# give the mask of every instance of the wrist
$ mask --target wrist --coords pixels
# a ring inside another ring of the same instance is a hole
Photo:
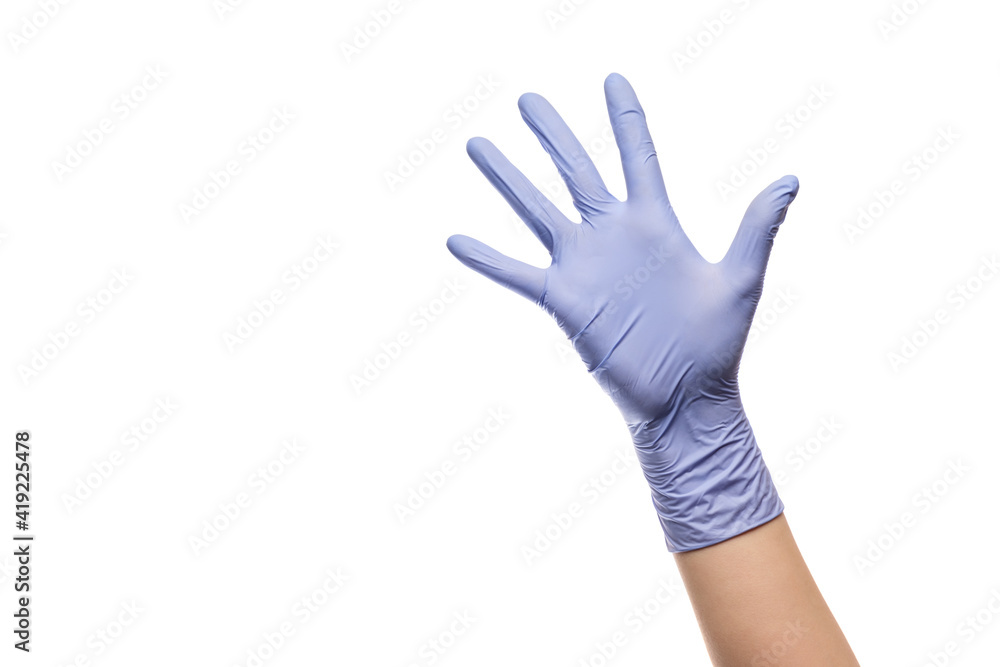
[[[652,492],[652,497],[670,552],[689,551],[721,542],[763,524],[781,514],[784,508],[764,461],[738,395],[721,399],[704,397],[703,393],[657,419],[629,426],[639,460]]]

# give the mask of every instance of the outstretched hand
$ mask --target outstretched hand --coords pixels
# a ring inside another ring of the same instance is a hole
[[[765,188],[750,204],[728,252],[718,264],[702,258],[683,230],[670,204],[644,113],[630,84],[621,75],[612,74],[604,81],[608,111],[623,166],[628,198],[621,202],[609,192],[591,159],[564,121],[543,97],[529,93],[519,98],[520,113],[556,165],[582,218],[579,224],[568,219],[488,140],[476,137],[467,143],[470,157],[552,255],[551,265],[544,269],[515,260],[474,239],[459,234],[448,238],[448,248],[465,265],[535,302],[552,315],[578,351],[588,370],[616,403],[632,429],[670,416],[696,399],[728,404],[738,400],[737,376],[740,358],[761,293],[765,270],[775,234],[797,192],[798,180],[787,175]]]

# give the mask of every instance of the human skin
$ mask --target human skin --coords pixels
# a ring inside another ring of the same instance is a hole
[[[785,516],[781,514],[771,521],[735,537],[705,548],[675,554],[674,558],[692,604],[712,662],[716,667],[757,666],[849,667],[859,664],[847,640],[821,594],[797,546]]]

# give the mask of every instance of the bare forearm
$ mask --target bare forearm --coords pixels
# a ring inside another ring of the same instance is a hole
[[[797,547],[785,517],[783,513],[777,518],[738,536],[705,548],[675,554],[675,559],[692,603],[712,661],[716,667],[745,666],[855,666],[859,664],[814,581]]]

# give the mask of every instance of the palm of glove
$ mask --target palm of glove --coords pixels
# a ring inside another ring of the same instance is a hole
[[[523,95],[519,103],[523,116],[559,169],[581,214],[581,223],[571,222],[524,177],[490,142],[479,138],[469,141],[468,154],[552,254],[552,264],[545,270],[516,261],[471,238],[455,235],[448,240],[449,249],[466,265],[536,302],[552,315],[573,344],[590,372],[615,402],[631,426],[662,418],[694,397],[723,400],[738,397],[737,376],[739,361],[759,297],[772,240],[798,187],[795,177],[785,177],[765,189],[751,204],[730,249],[721,263],[709,263],[698,253],[681,228],[669,202],[643,112],[629,83],[614,73],[605,82],[609,114],[621,154],[628,194],[624,203],[610,194],[580,143],[551,106],[540,95]]]
[[[592,224],[580,224],[548,269],[540,305],[551,314],[573,344],[590,373],[607,392],[630,423],[649,421],[667,415],[691,392],[717,397],[730,396],[735,392],[740,352],[743,348],[756,303],[741,296],[716,265],[704,260],[679,229],[671,233],[666,221],[674,215],[670,209],[638,213],[627,204],[618,202]]]

